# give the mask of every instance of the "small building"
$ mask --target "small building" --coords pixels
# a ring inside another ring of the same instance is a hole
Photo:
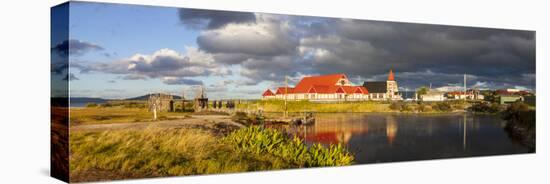
[[[429,102],[432,101],[446,101],[445,92],[443,92],[435,90],[430,90],[425,94],[421,95],[420,98],[423,101]]]
[[[172,95],[163,93],[157,93],[155,94],[149,94],[149,97],[147,102],[148,110],[152,112],[155,108],[157,112],[158,111],[171,112],[175,110],[174,107],[174,98]]]
[[[454,91],[446,93],[447,98],[451,100],[483,100],[484,98],[485,97],[478,92],[480,91],[469,90],[465,92],[463,91]]]
[[[524,100],[523,96],[515,95],[500,95],[498,99],[499,99],[499,104],[508,104],[513,103],[519,101],[524,101]]]

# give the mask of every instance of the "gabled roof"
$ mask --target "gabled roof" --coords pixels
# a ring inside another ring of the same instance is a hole
[[[295,93],[294,92],[294,88],[289,87],[278,87],[276,91],[276,94],[285,94],[286,91],[289,94]],[[284,89],[286,88],[286,90]]]
[[[377,81],[373,82],[364,82],[363,87],[365,87],[368,91],[370,93],[386,93],[387,91],[387,82],[385,81]]]
[[[368,90],[365,88],[361,86],[343,86],[341,87],[345,90],[346,94],[368,94]]]
[[[343,78],[347,80],[347,76],[344,74],[331,74],[329,75],[325,75],[315,76],[305,77],[298,83],[294,89],[295,89],[294,93],[307,93],[309,89],[313,86],[335,86],[339,80]]]
[[[324,75],[318,76],[304,77],[294,88],[288,87],[289,88],[281,87],[277,88],[275,94],[285,94],[285,88],[289,94],[296,93],[308,93],[331,94],[335,93],[356,94],[368,94],[369,90],[362,86],[342,86],[336,84],[342,79],[347,79],[347,76],[344,74],[333,74],[329,75]]]
[[[274,96],[274,93],[269,89],[268,89],[261,95],[264,96]]]

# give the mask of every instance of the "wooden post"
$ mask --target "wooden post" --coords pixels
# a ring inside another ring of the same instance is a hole
[[[155,121],[157,118],[157,104],[155,103],[153,103],[153,117]]]

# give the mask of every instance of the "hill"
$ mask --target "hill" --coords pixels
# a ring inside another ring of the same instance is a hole
[[[160,93],[154,93],[152,94],[148,94],[136,97],[124,99],[125,100],[148,100],[151,95],[155,95]],[[181,96],[173,95],[173,98],[176,99],[181,99]]]

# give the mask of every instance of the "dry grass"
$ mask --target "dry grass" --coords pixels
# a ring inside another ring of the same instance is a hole
[[[70,117],[71,125],[86,124],[98,124],[121,123],[140,122],[153,121],[153,116],[152,112],[148,112],[146,108],[136,108],[114,107],[89,107],[85,108],[70,108]],[[157,115],[159,120],[168,120],[172,119],[185,118],[185,115],[190,113],[174,112],[159,112]]]
[[[269,155],[248,154],[240,151],[230,144],[226,144],[211,133],[203,130],[191,129],[167,129],[150,128],[139,131],[110,131],[95,133],[76,132],[70,135],[70,143],[71,153],[70,162],[71,180],[75,182],[134,178],[168,176],[193,175],[202,174],[223,173],[290,168],[295,166],[280,158]]]

